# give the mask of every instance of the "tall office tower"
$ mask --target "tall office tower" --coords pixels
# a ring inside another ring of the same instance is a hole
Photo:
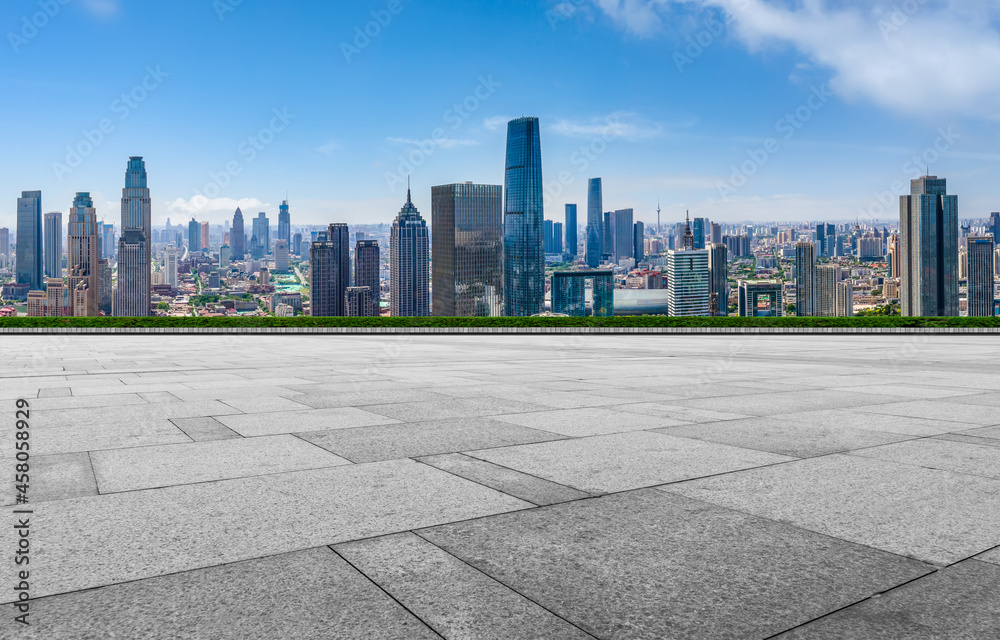
[[[670,317],[710,316],[711,302],[710,298],[711,282],[708,250],[689,250],[669,251],[667,261],[668,283],[668,309]]]
[[[63,254],[62,241],[62,212],[57,212],[44,213],[44,269],[46,278],[62,278],[62,258]]]
[[[835,313],[837,317],[854,317],[854,300],[853,283],[850,279],[846,279],[837,283],[837,296]]]
[[[585,261],[588,267],[595,270],[600,264],[602,255],[600,243],[600,234],[597,226],[589,224],[586,227]]]
[[[294,255],[298,256],[302,256],[302,252],[303,236],[301,233],[295,233],[292,239],[291,250]]]
[[[230,242],[232,259],[236,261],[243,261],[247,252],[244,219],[241,209],[237,208],[234,217],[230,235]]]
[[[959,258],[959,282],[966,281],[968,276],[968,269],[967,252],[965,248],[960,247],[958,252]]]
[[[201,245],[202,250],[206,251],[210,251],[210,225],[207,221],[201,223]]]
[[[563,223],[559,222],[555,222],[553,226],[553,254],[563,254],[563,244],[564,230]]]
[[[269,222],[265,212],[259,212],[258,217],[253,220],[253,235],[256,237],[264,255],[271,253],[270,231]]]
[[[537,118],[524,117],[511,121],[508,125],[507,149],[505,168],[504,250],[504,303],[506,316],[531,316],[544,312],[545,278],[544,250],[542,231],[544,215],[543,206],[543,185],[539,122]]]
[[[1000,248],[997,248],[994,253],[994,265],[995,277],[1000,278]]]
[[[968,317],[993,317],[995,313],[994,270],[993,266],[994,242],[993,238],[988,236],[976,236],[968,238]]]
[[[721,225],[717,223],[711,223],[711,227],[710,242],[713,244],[720,244],[722,241],[722,232]]]
[[[901,311],[903,316],[942,317],[958,317],[958,246],[959,242],[958,199],[957,195],[947,195],[947,181],[932,175],[911,181],[911,195],[900,197],[901,283]]]
[[[544,252],[546,255],[555,253],[554,248],[555,244],[554,237],[554,224],[552,220],[543,220],[543,238]]]
[[[994,241],[995,244],[1000,245],[1000,212],[992,212],[990,219],[989,226],[987,231],[993,235]]]
[[[826,241],[826,224],[823,223],[816,226],[816,242],[818,257],[829,257],[826,251],[827,244]]]
[[[168,245],[165,249],[164,254],[164,264],[165,276],[164,283],[169,285],[175,292],[178,288],[178,253],[176,247]]]
[[[815,316],[822,317],[837,317],[837,306],[838,284],[843,280],[841,266],[834,264],[822,264],[815,267]]]
[[[825,241],[825,245],[823,248],[823,255],[827,257],[833,257],[836,255],[837,237],[835,224],[826,224],[824,233]]]
[[[896,279],[900,278],[900,260],[901,256],[900,247],[899,236],[894,234],[889,237],[888,244],[889,270],[889,274],[891,278]]]
[[[278,229],[277,240],[285,240],[290,248],[291,241],[290,208],[287,199],[281,203],[279,208]]]
[[[50,317],[73,317],[73,292],[65,283],[61,278],[53,278],[47,280],[46,289],[46,315]]]
[[[0,228],[0,257],[7,258],[10,252],[10,243],[9,228]]]
[[[100,228],[101,236],[100,240],[101,248],[101,257],[107,259],[114,259],[116,248],[115,234],[114,230],[115,228],[113,224],[107,224],[101,223]]]
[[[99,272],[99,223],[90,193],[77,193],[69,214],[68,231],[68,286],[74,297],[74,315],[89,317],[97,316],[99,312],[100,283]],[[83,291],[82,300],[77,304],[78,291]]]
[[[346,291],[346,315],[349,317],[378,317],[371,290],[368,286],[361,287],[349,287]]]
[[[578,254],[578,237],[577,204],[567,204],[565,207],[565,244],[564,253],[574,260]]]
[[[692,230],[694,241],[694,249],[698,250],[702,250],[706,248],[705,238],[708,227],[708,219],[702,218],[695,218],[693,221]]]
[[[201,226],[193,217],[188,226],[188,243],[189,251],[193,253],[201,251]]]
[[[712,316],[728,317],[729,309],[728,250],[727,245],[720,243],[712,243],[708,249],[709,254],[710,288],[710,311]]]
[[[347,224],[331,224],[327,232],[320,233],[318,241],[311,244],[310,259],[311,276],[310,280],[311,314],[317,317],[340,317],[346,315],[346,291],[350,283],[350,242]]]
[[[275,243],[274,253],[275,259],[275,270],[279,272],[285,272],[289,270],[289,251],[288,240],[278,239]]]
[[[42,290],[44,284],[43,253],[43,234],[41,204],[41,191],[24,191],[17,202],[16,273],[16,280],[18,284],[28,284],[31,290]]]
[[[367,240],[367,238],[365,232],[355,232],[355,243]]]
[[[613,259],[615,263],[620,263],[625,260],[634,258],[634,236],[635,232],[633,219],[634,213],[632,209],[616,210],[612,217],[612,241]]]
[[[597,242],[595,246],[598,255],[591,255],[592,244],[589,238],[585,238],[585,260],[589,267],[594,268],[600,264],[603,245],[603,191],[601,178],[593,178],[588,181],[588,203],[586,228],[592,228],[597,236]]]
[[[101,259],[98,264],[98,313],[107,316],[111,316],[113,309],[113,297],[112,268],[110,259]]]
[[[354,282],[356,287],[367,287],[372,298],[372,315],[376,317],[380,315],[380,274],[381,256],[378,241],[374,240],[363,240],[357,242],[354,253],[355,263],[355,278]]]
[[[391,315],[395,317],[421,317],[430,315],[429,258],[429,238],[426,222],[412,202],[410,190],[408,188],[407,201],[393,223],[390,238],[390,293]],[[538,251],[542,251],[539,223]]]
[[[816,316],[816,289],[815,282],[816,260],[816,249],[812,242],[801,241],[796,244],[795,278],[796,292],[796,316]]]
[[[606,212],[603,214],[602,235],[602,255],[613,260],[614,256],[613,221],[613,212]]]
[[[645,235],[645,227],[643,222],[639,221],[634,223],[633,232],[633,256],[637,265],[645,259],[645,249],[644,245]]]
[[[145,317],[151,314],[151,205],[150,192],[147,185],[147,175],[144,160],[140,157],[130,157],[126,173],[126,182],[121,201],[122,233],[118,249],[118,281],[115,296],[114,315],[120,317]]]
[[[231,254],[231,247],[227,244],[223,244],[220,248],[220,269],[224,272],[229,269],[232,263]]]

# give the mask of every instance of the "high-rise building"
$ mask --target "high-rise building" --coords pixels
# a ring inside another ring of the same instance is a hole
[[[371,314],[376,317],[380,315],[380,276],[381,256],[378,241],[374,240],[362,240],[357,242],[354,253],[355,263],[355,278],[354,282],[356,287],[367,288],[372,299]]]
[[[711,291],[711,282],[709,264],[709,251],[703,250],[686,249],[669,251],[667,259],[668,285],[668,307],[670,316],[677,317],[709,316],[711,309],[710,295]]]
[[[889,237],[888,244],[889,274],[892,279],[900,279],[900,262],[901,256],[899,236],[894,234]]]
[[[837,317],[854,317],[854,301],[853,282],[848,278],[837,283],[837,297],[835,313]]]
[[[796,315],[802,317],[816,315],[816,285],[815,281],[816,261],[816,249],[813,243],[805,241],[801,241],[796,244],[795,278],[796,292]]]
[[[349,287],[346,291],[346,315],[349,317],[378,317],[371,289],[367,286],[361,287]]]
[[[430,315],[430,274],[429,237],[426,222],[412,202],[410,190],[408,188],[407,201],[393,223],[390,238],[390,295],[391,315],[395,317],[421,317]],[[541,251],[541,238],[539,234],[539,251]]]
[[[563,254],[563,247],[564,227],[562,222],[555,222],[553,226],[553,254]]]
[[[551,220],[543,220],[543,235],[544,253],[547,255],[553,254],[555,245],[554,236],[554,222]]]
[[[73,298],[72,291],[61,278],[53,278],[47,280],[45,296],[46,300],[46,310],[45,315],[49,317],[69,317],[73,316]]]
[[[291,246],[290,208],[287,199],[279,206],[278,231],[277,240],[285,240],[287,244],[287,248]]]
[[[843,280],[841,267],[836,264],[820,264],[815,267],[815,316],[822,317],[837,317],[838,284]]]
[[[599,227],[595,225],[588,224],[586,227],[585,250],[585,260],[588,267],[595,270],[599,265],[602,257]]]
[[[432,187],[433,269],[433,315],[441,317],[479,317],[503,315],[503,188],[499,185],[479,185],[467,183]]]
[[[591,178],[588,183],[588,198],[587,221],[586,227],[593,230],[596,235],[596,245],[589,239],[589,231],[586,232],[588,236],[585,240],[585,260],[589,267],[595,268],[601,263],[603,247],[603,191],[601,178]],[[595,256],[593,249],[597,252]]]
[[[210,223],[206,221],[201,223],[201,249],[206,252],[210,250],[211,243],[210,242]]]
[[[968,238],[968,317],[993,317],[995,312],[994,267],[993,263],[994,247],[994,238],[987,236],[976,236]]]
[[[223,244],[220,248],[220,269],[224,271],[229,269],[232,263],[231,252],[231,247],[227,244]]]
[[[692,230],[694,238],[694,249],[698,250],[702,250],[706,248],[706,241],[705,243],[709,223],[708,219],[702,218],[694,218],[692,226]]]
[[[17,284],[27,284],[31,290],[42,290],[44,283],[43,252],[43,233],[41,203],[41,191],[24,191],[17,202],[16,275]]]
[[[101,224],[101,257],[113,261],[116,255],[117,245],[115,234],[115,226],[112,224]]]
[[[637,265],[645,259],[645,249],[644,245],[645,237],[645,227],[643,222],[639,221],[634,223],[633,232],[633,256]]]
[[[168,245],[164,251],[164,283],[169,285],[172,289],[176,291],[178,287],[178,253],[176,247]]]
[[[728,247],[720,243],[712,243],[708,249],[709,254],[710,288],[710,311],[712,316],[726,317],[729,313]]]
[[[567,204],[565,207],[565,246],[564,253],[574,260],[578,254],[578,239],[577,204]]]
[[[597,317],[610,317],[614,315],[614,272],[610,270],[603,271],[558,271],[552,274],[552,313],[574,317],[587,316],[585,295],[586,281],[590,279],[593,283],[593,305],[592,316]]]
[[[310,292],[312,315],[318,317],[341,317],[346,315],[346,291],[350,284],[350,244],[348,226],[344,224],[331,224],[327,232],[322,233],[317,242],[312,243],[310,255]]]
[[[635,231],[633,218],[634,214],[632,209],[616,210],[612,217],[612,239],[613,261],[618,264],[627,259],[633,259],[635,254],[634,248]]]
[[[188,225],[188,243],[189,251],[193,253],[201,251],[201,229],[200,225],[196,219],[192,218]]]
[[[279,272],[287,272],[290,266],[289,259],[289,249],[287,240],[280,239],[275,242],[274,254],[275,258],[275,270]]]
[[[721,225],[717,223],[711,223],[711,234],[710,242],[713,244],[722,244],[722,234]]]
[[[62,260],[63,256],[62,239],[62,212],[50,212],[44,214],[44,269],[46,278],[62,278]]]
[[[901,297],[901,311],[903,316],[918,317],[954,317],[959,315],[958,250],[959,239],[958,200],[957,195],[947,195],[947,181],[933,176],[927,176],[911,181],[911,195],[900,197],[900,237],[901,249],[900,272],[902,288]]]
[[[100,284],[99,261],[99,223],[90,193],[77,193],[69,214],[68,231],[68,287],[74,297],[74,316],[96,317],[99,312]],[[79,305],[77,300],[80,296]]]
[[[232,259],[236,261],[243,261],[247,250],[246,245],[246,239],[244,219],[241,209],[237,208],[234,217],[230,234],[230,242]]]
[[[113,311],[113,291],[112,268],[110,259],[101,259],[98,264],[98,312],[107,316],[111,316]]]
[[[504,303],[506,316],[531,316],[544,312],[545,272],[543,237],[543,205],[544,189],[542,173],[539,120],[530,116],[510,121],[508,128],[505,180],[504,239]]]
[[[303,236],[301,233],[295,233],[293,237],[291,246],[291,250],[294,255],[298,256],[302,256],[302,252]]]
[[[8,258],[10,253],[10,237],[8,228],[0,228],[0,258]],[[5,265],[7,264],[5,260],[0,260]]]
[[[991,213],[988,229],[988,232],[992,234],[996,245],[1000,245],[1000,211]]]
[[[126,182],[121,201],[122,233],[118,249],[118,280],[115,292],[114,315],[118,317],[145,317],[151,314],[151,268],[152,264],[151,245],[151,201],[147,181],[146,167],[142,157],[130,157],[126,173]]]
[[[739,317],[784,317],[783,290],[783,283],[779,281],[751,281],[739,280]]]
[[[826,250],[827,245],[826,242],[826,223],[816,225],[816,242],[818,257],[828,257]]]
[[[604,212],[603,216],[602,231],[602,253],[604,257],[613,260],[614,256],[613,222],[612,223],[613,212]]]
[[[262,252],[262,256],[271,253],[270,231],[269,222],[265,212],[259,212],[258,217],[253,220],[253,234],[256,238]]]

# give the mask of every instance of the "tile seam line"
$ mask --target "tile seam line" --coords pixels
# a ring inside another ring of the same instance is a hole
[[[452,471],[438,467],[417,458],[409,458],[413,461],[427,466],[441,472],[447,473],[462,480],[468,481],[491,490],[521,501],[531,506],[528,510],[531,508],[539,508],[548,505],[542,505],[534,502],[523,497],[518,496],[498,488],[487,485],[480,481],[460,475]],[[423,457],[436,457],[436,455],[453,455],[451,454],[437,454]],[[536,477],[529,474],[523,474],[534,478]],[[575,500],[585,499],[587,498],[578,498]],[[588,498],[593,496],[586,496]]]

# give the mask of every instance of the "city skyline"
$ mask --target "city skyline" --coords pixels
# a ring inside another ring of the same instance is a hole
[[[884,211],[878,218],[891,221],[895,200],[921,172],[948,175],[963,198],[964,215],[976,219],[997,208],[989,177],[998,166],[996,121],[990,115],[992,70],[980,71],[966,49],[998,50],[994,10],[982,6],[950,8],[950,15],[929,3],[890,31],[879,24],[891,15],[892,3],[817,2],[811,10],[792,10],[761,1],[502,3],[457,14],[444,8],[403,3],[363,48],[353,41],[388,6],[382,1],[306,9],[269,3],[160,7],[113,1],[65,5],[28,39],[17,28],[39,8],[37,2],[8,2],[0,12],[9,29],[5,86],[24,98],[11,106],[21,126],[10,135],[19,157],[2,161],[0,226],[14,228],[12,201],[24,190],[41,190],[49,209],[66,213],[76,192],[92,192],[100,221],[114,221],[120,157],[144,155],[157,177],[152,206],[154,225],[196,217],[220,225],[238,207],[275,217],[286,196],[299,224],[390,222],[405,189],[405,173],[429,188],[414,190],[414,205],[430,211],[430,186],[465,182],[501,184],[505,122],[524,112],[540,118],[549,220],[560,221],[565,204],[586,205],[588,177],[603,175],[607,210],[635,209],[635,220],[651,224],[661,198],[665,219],[679,220],[687,208],[718,222],[856,219],[860,211]],[[913,82],[913,64],[903,65],[879,88],[864,76],[911,57],[931,27],[963,45],[925,81]],[[428,93],[434,51],[413,46],[407,32],[451,37],[463,56],[447,79]],[[767,31],[753,16],[766,14],[804,28],[833,17],[841,45],[828,36],[809,44]],[[304,43],[321,22],[325,31],[320,52],[292,43],[276,52],[258,47],[243,35],[266,27],[300,32]],[[305,73],[355,87],[358,99],[332,107],[328,89],[300,81]],[[219,70],[204,59],[230,60],[234,56],[278,79],[265,91],[257,91],[254,77],[231,65]],[[170,39],[137,27],[150,22],[186,29],[197,44],[181,52]],[[869,55],[855,70],[842,61],[847,47],[861,44]],[[499,35],[514,31],[522,47],[499,57]],[[922,100],[919,87],[940,82],[948,99]],[[220,110],[218,101],[193,100],[210,91],[241,96]],[[419,97],[404,112],[387,106],[399,91]],[[107,65],[124,45],[136,51],[128,65]],[[81,30],[93,33],[93,46],[81,52],[73,43]],[[219,194],[204,210],[191,206],[198,194]],[[78,164],[67,161],[67,146],[86,151]],[[256,136],[260,147],[241,155],[240,145]],[[409,155],[418,160],[408,172],[399,170]],[[74,94],[74,110],[64,108],[67,90]],[[594,77],[604,85],[595,98],[591,97]],[[732,10],[728,24],[719,10]]]

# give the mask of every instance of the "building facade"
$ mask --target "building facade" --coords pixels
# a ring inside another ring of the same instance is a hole
[[[544,211],[543,207],[544,189],[542,173],[539,119],[526,117],[511,121],[508,126],[505,178],[504,239],[504,297],[504,312],[506,316],[518,317],[535,315],[544,311],[545,271],[543,228]]]
[[[968,237],[968,317],[993,317],[995,313],[995,296],[993,258],[995,245],[992,237]]]
[[[356,287],[367,287],[372,298],[372,312],[374,316],[380,315],[381,286],[380,272],[381,264],[381,256],[380,247],[377,240],[362,240],[357,242],[354,255],[355,259],[354,282]]]
[[[739,317],[784,317],[783,283],[779,281],[750,281],[740,280],[739,285]]]
[[[709,265],[711,282],[710,293],[710,312],[712,316],[725,317],[729,315],[729,290],[728,249],[726,245],[719,243],[712,243],[708,249],[710,258]]]
[[[565,245],[564,252],[573,262],[578,254],[578,229],[577,212],[578,208],[576,204],[567,204],[565,207]]]
[[[603,236],[603,187],[601,178],[591,178],[588,183],[588,202],[585,247],[585,261],[590,268],[596,268],[600,263],[602,258]],[[590,229],[596,236],[596,243],[590,239]]]
[[[130,157],[126,173],[126,182],[121,201],[122,231],[118,249],[118,278],[114,302],[114,315],[118,317],[145,317],[151,314],[151,268],[152,264],[151,245],[151,201],[144,160],[140,157]]]
[[[237,208],[234,217],[230,233],[230,239],[231,255],[233,260],[240,261],[244,260],[246,252],[246,239],[244,218],[241,209]]]
[[[840,266],[835,264],[822,264],[815,266],[815,316],[822,317],[837,317],[837,304],[838,286],[842,279],[842,270]]]
[[[290,268],[288,240],[279,239],[275,241],[274,249],[275,263],[275,270],[279,272],[287,272]]]
[[[290,207],[287,200],[284,200],[279,208],[279,212],[277,236],[277,240],[284,240],[289,248],[291,244]]]
[[[426,222],[412,202],[410,190],[408,188],[407,201],[393,223],[390,238],[390,299],[391,315],[395,317],[422,317],[430,315],[430,255],[429,236]]]
[[[44,285],[43,243],[43,231],[41,199],[42,195],[40,191],[24,191],[17,201],[16,274],[16,283],[28,285],[30,290],[42,290]]]
[[[614,273],[610,270],[605,271],[556,271],[552,277],[552,313],[574,317],[587,317],[586,302],[586,282],[592,280],[593,300],[592,317],[610,317],[614,315]]]
[[[947,194],[947,181],[933,176],[927,176],[911,181],[911,195],[900,197],[900,246],[901,312],[904,317],[954,317],[959,315],[958,248],[959,243],[958,196]]]
[[[612,235],[613,261],[618,264],[625,260],[634,259],[635,240],[634,213],[633,208],[614,211],[612,218]]]
[[[816,248],[812,242],[801,241],[796,244],[795,277],[796,301],[796,315],[801,317],[816,316],[816,284],[815,280],[816,270]]]
[[[668,289],[668,301],[669,315],[673,317],[686,317],[709,316],[711,309],[710,293],[711,283],[708,250],[670,250],[667,255]]]
[[[99,223],[90,193],[77,193],[69,215],[68,230],[68,285],[74,296],[74,315],[91,317],[99,315],[100,283],[99,264],[100,260],[99,243]]]
[[[63,255],[62,238],[62,212],[50,212],[44,214],[44,270],[46,278],[62,278],[62,259]]]

